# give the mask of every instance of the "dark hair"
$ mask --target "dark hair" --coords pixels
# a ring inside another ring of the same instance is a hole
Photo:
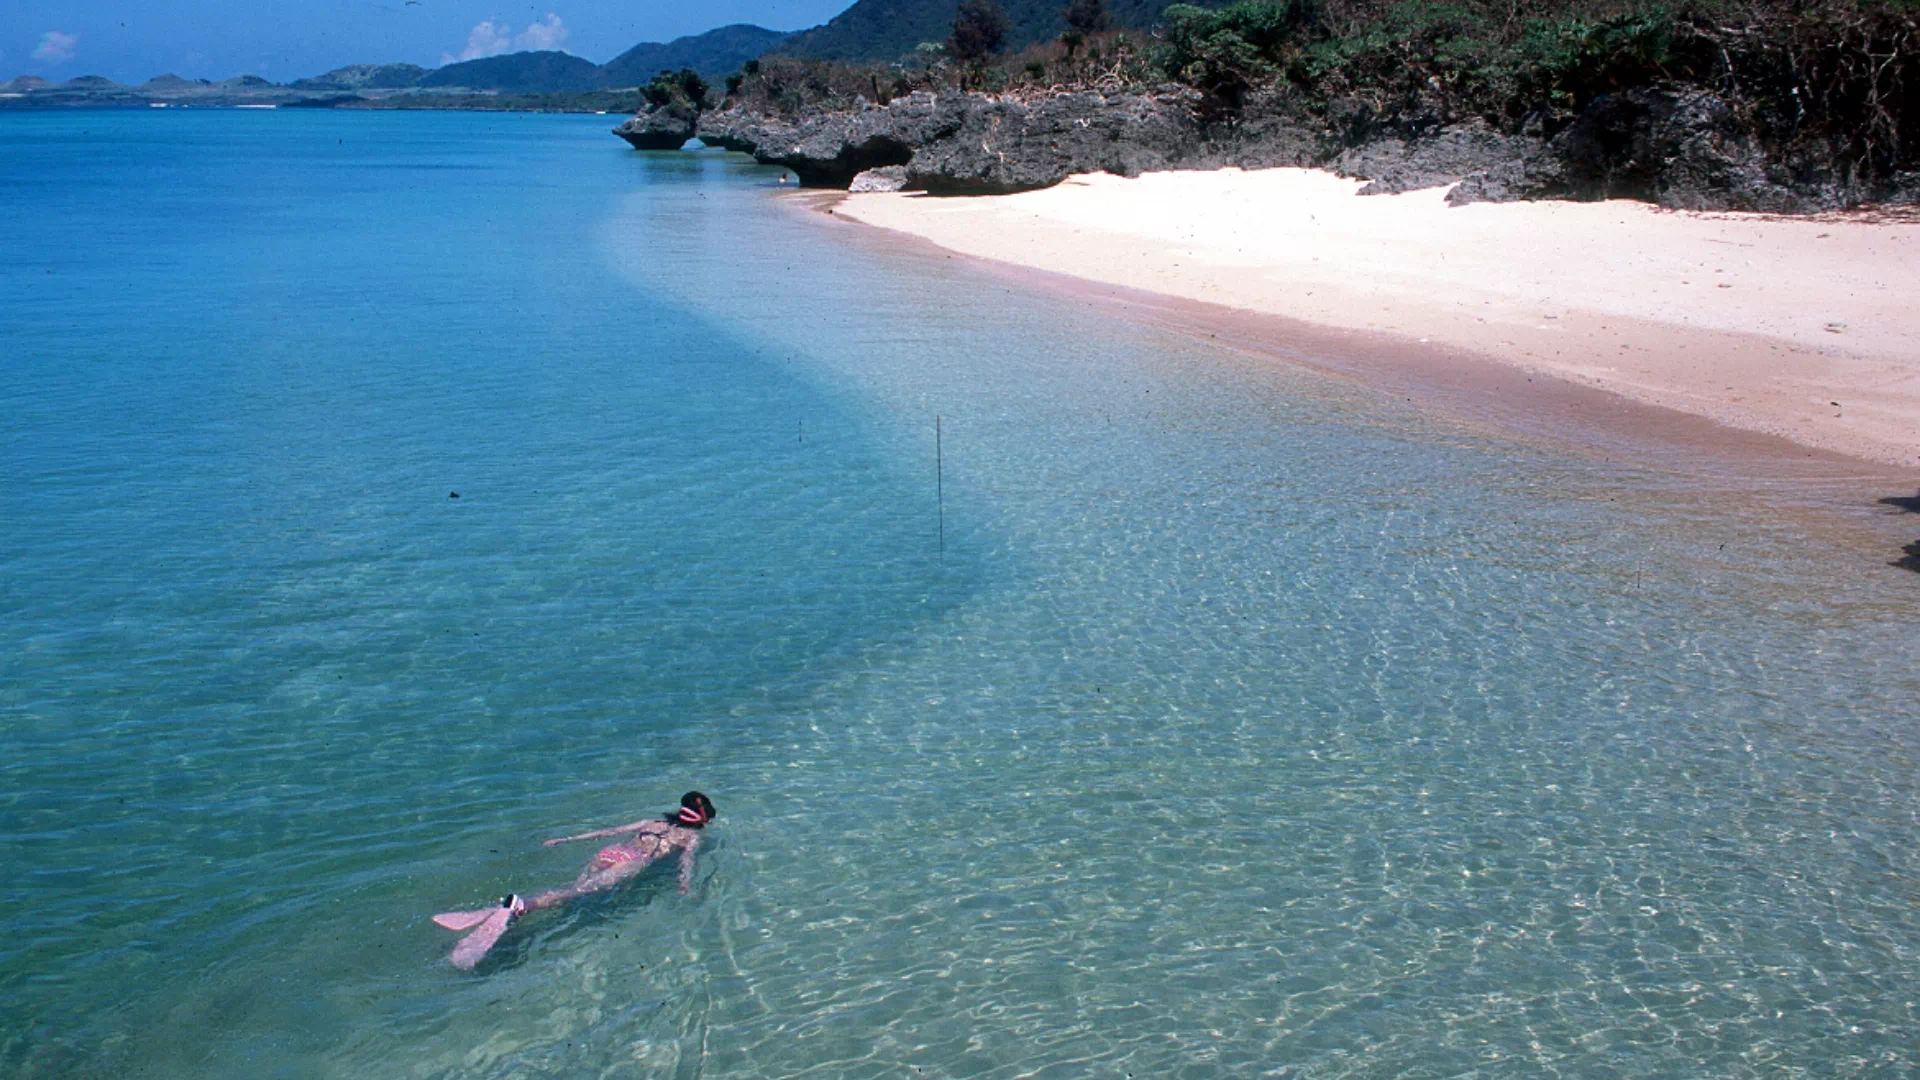
[[[717,811],[710,799],[700,791],[688,791],[682,798],[680,804],[682,808],[692,810],[704,819],[698,824],[691,824],[680,820],[677,813],[669,816],[669,820],[684,827],[699,828],[717,816]]]

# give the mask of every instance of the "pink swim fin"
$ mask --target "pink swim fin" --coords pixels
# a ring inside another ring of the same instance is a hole
[[[461,931],[473,929],[501,908],[494,906],[470,911],[449,912],[433,915],[432,922],[448,930]]]
[[[526,910],[526,903],[516,895],[510,895],[503,900],[502,905],[489,911],[478,927],[457,943],[449,958],[453,966],[464,971],[471,971],[491,949],[519,915]]]

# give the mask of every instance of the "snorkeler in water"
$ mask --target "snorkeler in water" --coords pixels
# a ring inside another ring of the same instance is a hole
[[[545,841],[544,846],[629,833],[634,836],[603,848],[591,859],[571,887],[550,890],[526,899],[511,893],[496,906],[472,911],[443,913],[432,917],[435,923],[450,930],[471,931],[454,947],[449,962],[463,970],[472,970],[520,915],[527,911],[557,906],[580,896],[609,889],[636,876],[649,865],[675,852],[680,852],[679,891],[683,896],[690,891],[701,831],[718,813],[709,799],[698,790],[684,794],[678,809],[662,818],[650,818],[624,825]]]

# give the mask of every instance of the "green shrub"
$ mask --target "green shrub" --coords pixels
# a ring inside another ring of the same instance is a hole
[[[1077,32],[1082,37],[1111,29],[1112,19],[1103,0],[1069,0],[1061,14],[1063,23],[1071,30]]]
[[[1165,10],[1159,65],[1169,76],[1220,97],[1235,101],[1252,85],[1285,69],[1322,29],[1320,0],[1252,0],[1216,11],[1185,4],[1172,5]]]
[[[703,78],[695,71],[689,68],[684,68],[677,72],[662,70],[641,89],[641,94],[648,103],[658,108],[664,108],[677,102],[686,104],[697,111],[703,109],[709,88]],[[730,79],[729,92],[734,89]]]
[[[890,65],[857,65],[821,60],[807,60],[775,55],[762,58],[754,73],[747,75],[732,102],[735,106],[754,111],[791,116],[812,108],[848,108],[860,97],[883,104],[896,97],[936,85],[942,73]]]
[[[1112,19],[1103,0],[1070,0],[1062,10],[1061,17],[1065,27],[1059,39],[1065,48],[1069,61],[1090,36],[1111,28]]]
[[[962,63],[978,65],[1001,50],[1010,28],[1006,12],[994,0],[961,0],[946,43],[948,52]]]
[[[1577,108],[1601,94],[1672,79],[1692,66],[1678,48],[1675,18],[1665,9],[1652,9],[1596,22],[1577,17],[1555,23],[1537,22],[1531,25],[1519,51],[1521,61],[1537,68],[1541,81],[1555,97]]]
[[[1710,54],[1677,16],[1663,7],[1631,9],[1604,17],[1564,12],[1567,7],[1599,7],[1560,2],[1561,14],[1523,17],[1518,4],[1502,19],[1474,3],[1411,0],[1391,6],[1376,19],[1353,26],[1347,34],[1323,38],[1301,54],[1285,73],[1294,84],[1322,100],[1358,92],[1384,104],[1387,111],[1438,113],[1445,119],[1475,114],[1507,126],[1546,107],[1554,115],[1574,113],[1600,94],[1710,75]]]

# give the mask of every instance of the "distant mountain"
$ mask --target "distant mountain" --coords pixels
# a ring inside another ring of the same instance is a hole
[[[693,69],[714,80],[739,70],[748,61],[774,51],[800,56],[850,60],[892,60],[911,52],[920,42],[944,40],[959,0],[859,0],[826,25],[793,34],[740,23],[664,43],[642,42],[602,66],[560,51],[522,52],[448,64],[434,71],[411,64],[355,64],[280,86],[256,75],[242,75],[215,83],[165,74],[143,83],[137,90],[168,97],[215,91],[237,94],[369,94],[376,98],[411,89],[509,94],[569,94],[643,85],[662,70]],[[1064,0],[1000,0],[1011,21],[1010,50],[1058,36]],[[1148,26],[1157,20],[1165,0],[1107,0],[1119,26]],[[101,94],[131,91],[99,76],[84,76],[60,85],[57,90]],[[23,76],[2,85],[15,94],[55,88],[41,77]],[[1230,0],[1194,0],[1203,6],[1218,7]]]
[[[322,75],[297,80],[289,84],[293,89],[327,91],[353,91],[379,89],[399,89],[418,85],[429,69],[411,64],[358,64],[335,69]]]
[[[920,42],[943,41],[956,13],[959,0],[859,0],[825,24],[796,34],[781,50],[785,54],[802,57],[851,61],[866,60],[894,60],[912,52]],[[1010,22],[1014,12],[1008,7]]]
[[[710,77],[736,72],[746,61],[764,54],[788,38],[788,34],[738,23],[699,35],[686,36],[667,43],[640,43],[602,67],[562,52],[525,52],[454,63],[420,75],[410,84],[425,88],[462,88],[487,91],[531,93],[563,93],[643,85],[660,71],[692,68]],[[306,89],[352,90],[364,87],[319,84],[355,69],[344,69],[293,85]]]
[[[423,87],[460,87],[477,90],[547,93],[577,92],[598,89],[602,84],[599,66],[587,60],[559,51],[537,51],[510,54],[450,64],[426,74],[417,83]]]
[[[785,41],[790,35],[742,23],[662,43],[641,43],[602,66],[569,54],[552,51],[524,52],[454,63],[426,73],[416,69],[412,81],[401,81],[403,64],[380,68],[387,82],[353,82],[371,69],[365,65],[342,69],[292,84],[296,88],[314,90],[354,90],[411,86],[516,93],[573,93],[613,87],[641,86],[661,71],[691,68],[711,77],[726,75]]]
[[[151,93],[173,96],[215,89],[243,95],[279,90],[323,94],[405,91],[413,88],[511,94],[564,94],[643,85],[661,70],[693,69],[715,80],[772,51],[800,57],[857,61],[891,61],[913,52],[919,43],[944,41],[960,0],[859,0],[824,25],[792,34],[739,23],[664,43],[642,42],[602,66],[559,51],[524,52],[453,63],[432,71],[412,64],[356,64],[292,82],[284,88],[253,74],[212,83],[162,74],[137,89]],[[998,0],[1009,16],[1010,32],[1005,48],[1011,52],[1059,36],[1065,0]],[[37,76],[21,76],[1,86],[12,94],[54,89],[99,94],[129,90],[100,76],[83,76],[56,87]],[[1116,27],[1146,29],[1158,24],[1168,0],[1106,0]],[[1218,8],[1232,0],[1189,0],[1199,6]]]
[[[912,52],[922,42],[944,42],[955,16],[959,0],[859,0],[824,25],[796,34],[780,51],[794,56],[855,61],[892,61]],[[1005,49],[1010,52],[1056,38],[1066,28],[1062,14],[1066,0],[999,0],[1010,23]],[[1116,28],[1148,29],[1158,24],[1166,7],[1175,0],[1108,0],[1107,7]],[[1225,7],[1232,0],[1189,0],[1197,6],[1211,8]]]
[[[735,24],[697,35],[682,37],[667,43],[641,43],[601,67],[603,85],[614,87],[643,85],[660,71],[690,68],[710,78],[734,73],[746,62],[775,49],[793,35],[746,24]]]

